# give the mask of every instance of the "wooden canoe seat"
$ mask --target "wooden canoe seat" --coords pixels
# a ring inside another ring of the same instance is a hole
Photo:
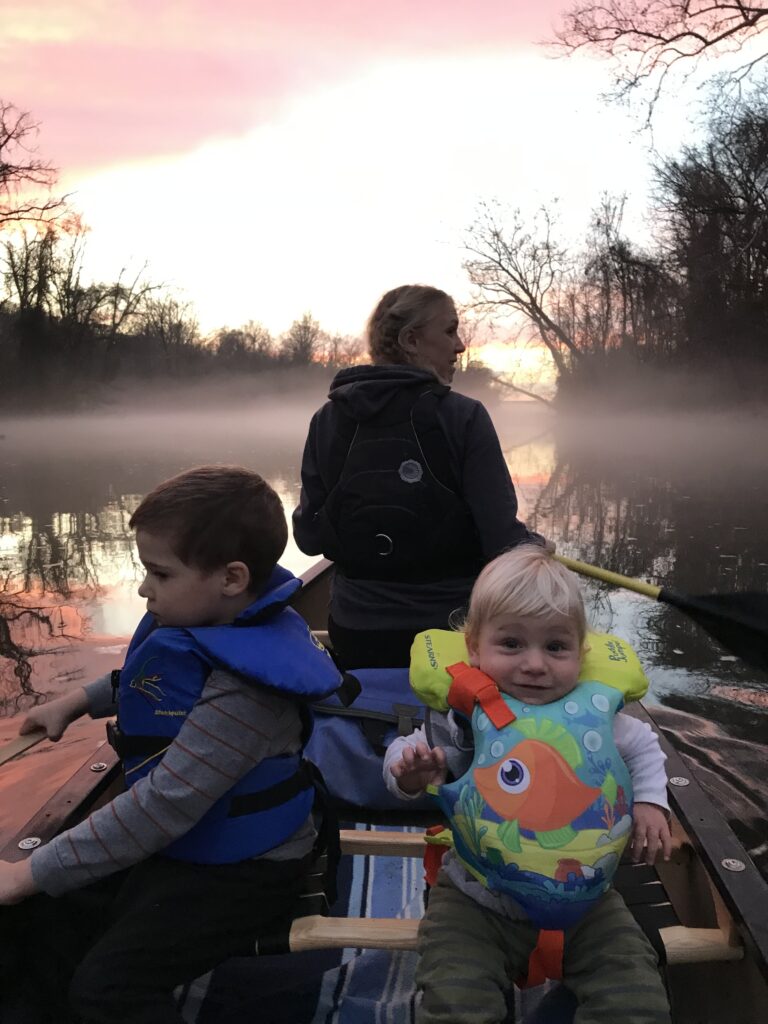
[[[419,921],[414,919],[332,918],[316,915],[294,920],[289,936],[290,951],[297,951],[327,948],[367,948],[397,950],[415,950]],[[660,930],[667,964],[673,964],[739,960],[743,957],[743,947],[731,945],[726,935],[718,929],[697,929],[680,926],[672,926]]]
[[[620,866],[615,883],[631,911],[654,945],[661,963],[680,964],[735,961],[744,958],[744,948],[736,936],[730,918],[719,921],[719,928],[694,928],[681,925],[662,883],[653,867],[627,862]],[[414,950],[416,946],[419,921],[415,919],[369,918],[331,918],[316,909],[318,896],[317,892],[307,897],[306,914],[294,919],[279,948],[296,952],[328,948],[364,948],[394,950]],[[424,848],[422,833],[374,831],[344,829],[340,832],[342,853],[370,856],[422,857]],[[678,842],[672,856],[686,857],[685,845]],[[278,952],[278,947],[270,943],[268,949],[260,944],[260,952]]]

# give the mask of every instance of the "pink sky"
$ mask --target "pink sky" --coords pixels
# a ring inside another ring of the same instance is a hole
[[[278,334],[309,309],[327,330],[357,334],[381,292],[406,280],[440,284],[463,302],[468,296],[462,240],[480,201],[491,199],[530,211],[557,199],[567,237],[579,239],[602,191],[630,191],[638,215],[644,205],[650,159],[630,115],[600,98],[608,83],[606,64],[586,58],[550,60],[542,47],[567,0],[99,0],[2,0],[0,19],[0,96],[40,121],[39,154],[60,169],[60,185],[89,228],[86,271],[101,281],[147,264],[150,278],[191,303],[205,332],[256,319]]]
[[[236,136],[276,117],[286,99],[347,77],[369,64],[389,58],[463,54],[523,47],[548,35],[551,23],[563,5],[560,0],[475,0],[287,0],[36,0],[4,0],[0,33],[0,79],[3,99],[31,112],[41,124],[40,151],[69,176],[103,166],[184,152],[209,139]]]

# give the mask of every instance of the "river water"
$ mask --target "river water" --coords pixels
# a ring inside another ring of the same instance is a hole
[[[161,479],[202,462],[240,462],[262,473],[279,492],[288,511],[297,503],[301,451],[309,417],[324,395],[322,385],[282,391],[277,378],[257,395],[241,382],[212,401],[209,393],[144,396],[88,415],[0,420],[0,744],[13,737],[26,707],[119,665],[124,646],[144,606],[135,591],[142,574],[127,521],[143,495]],[[768,418],[728,415],[565,419],[535,404],[488,401],[518,493],[521,518],[556,542],[559,552],[689,594],[768,589]],[[649,705],[723,811],[764,872],[768,873],[768,786],[764,749],[768,738],[768,677],[743,665],[677,611],[648,599],[584,580],[592,625],[628,638],[639,654],[650,680]],[[5,771],[0,788],[0,830],[8,830],[32,795]],[[298,574],[314,561],[289,543],[283,563]],[[61,751],[58,762],[39,762],[39,776],[65,778],[70,767]],[[71,760],[82,761],[75,729]]]

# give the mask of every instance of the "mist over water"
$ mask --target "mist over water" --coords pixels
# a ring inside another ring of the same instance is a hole
[[[120,664],[123,647],[144,605],[134,592],[141,576],[127,519],[144,494],[159,481],[183,469],[206,462],[242,463],[263,474],[279,492],[289,514],[298,499],[301,455],[309,419],[324,398],[329,375],[318,373],[298,389],[283,376],[258,382],[238,378],[169,393],[138,388],[117,395],[100,411],[89,415],[24,417],[0,422],[0,744],[16,734],[19,713],[45,695],[56,695]],[[556,542],[559,552],[686,593],[768,590],[768,418],[733,414],[558,418],[539,404],[505,402],[486,396],[518,492],[521,518]],[[583,580],[592,625],[624,636],[636,648],[651,681],[648,703],[663,706],[654,712],[764,870],[768,865],[768,788],[764,768],[768,723],[768,679],[734,659],[680,613],[642,597]],[[300,554],[291,540],[283,562],[299,573],[316,559]],[[0,827],[7,828],[10,811],[3,810]]]

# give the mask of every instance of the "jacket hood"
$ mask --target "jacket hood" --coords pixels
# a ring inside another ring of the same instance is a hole
[[[451,389],[446,385],[439,383],[432,372],[410,365],[386,364],[382,365],[364,365],[346,368],[337,373],[332,382],[328,399],[341,405],[358,422],[366,420],[378,414],[388,406],[391,401],[408,390],[422,391],[429,387],[441,396]]]

